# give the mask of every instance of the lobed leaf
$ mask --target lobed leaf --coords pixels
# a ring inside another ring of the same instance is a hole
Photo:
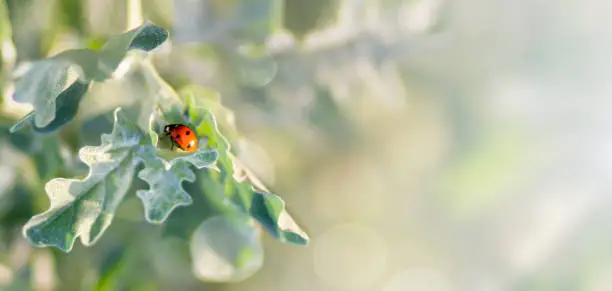
[[[162,28],[148,22],[140,26],[122,34],[110,37],[105,44],[100,50],[82,49],[67,50],[51,58],[51,60],[73,64],[81,68],[82,75],[82,79],[90,81],[95,81],[100,82],[109,79],[130,50],[136,49],[146,51],[150,51],[156,48],[164,42],[168,37],[168,32]]]
[[[218,99],[209,97],[199,98],[198,93],[203,93],[207,91],[193,87],[190,89],[182,91],[183,96],[192,107],[188,107],[189,115],[202,121],[196,128],[197,133],[207,136],[209,146],[219,149],[219,154],[217,166],[222,175],[208,171],[209,179],[220,184],[221,193],[216,194],[222,197],[231,199],[236,207],[253,218],[271,235],[280,241],[300,245],[307,245],[309,238],[297,225],[286,211],[284,201],[278,196],[254,189],[253,185],[259,188],[265,188],[231,153],[229,142],[219,130],[214,113],[202,107],[194,107],[197,101],[202,102],[225,116],[230,116],[226,110],[220,103]],[[226,122],[226,127],[237,136],[232,123]],[[243,181],[245,174],[249,181]]]
[[[28,72],[16,85],[15,92],[13,97],[16,102],[29,103],[33,104],[35,115],[27,115],[34,118],[34,124],[41,127],[46,125],[55,119],[55,115],[56,99],[65,88],[68,82],[67,75],[70,68],[70,63],[50,60],[42,60],[34,63]]]
[[[226,193],[230,192],[231,199],[235,204],[235,206],[252,217],[256,221],[272,236],[279,241],[299,245],[306,245],[309,239],[307,235],[293,220],[286,211],[285,207],[285,203],[279,196],[272,194],[256,190],[250,183],[246,182],[241,183],[233,179],[231,180],[226,180],[226,185],[225,189]]]
[[[155,148],[148,146],[140,152],[140,157],[144,160],[145,168],[137,174],[139,178],[147,182],[150,186],[150,190],[141,190],[137,191],[137,196],[142,200],[145,210],[145,217],[149,222],[157,224],[164,222],[172,211],[177,207],[191,205],[192,199],[187,192],[183,189],[181,185],[183,181],[193,182],[195,179],[195,175],[188,165],[194,165],[197,169],[212,166],[217,159],[217,152],[214,150],[202,150],[188,157],[182,157],[174,159],[169,162],[155,155]]]
[[[253,188],[252,191],[247,192],[252,197],[248,211],[251,216],[262,225],[263,228],[274,237],[280,241],[298,245],[306,245],[309,239],[307,235],[300,229],[296,225],[286,212],[285,207],[285,202],[278,196],[272,194],[256,191]]]
[[[103,135],[101,145],[96,147],[83,147],[78,155],[90,168],[90,174],[83,180],[76,180],[59,178],[48,182],[45,188],[51,202],[48,210],[31,218],[24,228],[25,237],[36,246],[54,246],[65,252],[69,252],[78,236],[86,247],[92,245],[111,223],[114,213],[130,187],[136,167],[142,162],[145,166],[138,174],[139,178],[149,184],[149,189],[137,191],[137,196],[143,201],[147,221],[157,224],[164,222],[175,208],[192,204],[192,199],[182,186],[183,181],[194,182],[196,177],[190,166],[200,169],[210,167],[203,174],[208,175],[207,180],[214,182],[218,187],[205,187],[209,193],[212,188],[213,204],[220,209],[226,222],[241,217],[248,217],[247,221],[256,221],[269,233],[279,241],[300,245],[307,245],[308,237],[287,214],[283,200],[278,196],[260,191],[266,189],[230,152],[230,143],[220,132],[213,113],[205,108],[197,106],[194,95],[190,95],[185,111],[175,106],[163,116],[174,122],[188,123],[202,139],[199,151],[186,155],[172,155],[169,161],[158,156],[159,152],[156,146],[158,128],[161,121],[152,122],[148,138],[117,109],[112,133]],[[254,244],[240,246],[243,251],[258,249]],[[219,110],[222,106],[215,107],[215,101],[208,100],[209,107]],[[231,226],[243,228],[251,222]],[[234,129],[232,123],[227,123],[228,128]],[[77,82],[72,86],[79,86],[84,84]],[[243,171],[249,180],[245,181]],[[236,246],[233,252],[239,252]],[[224,116],[231,116],[225,111]]]
[[[72,248],[77,237],[80,237],[83,244],[89,246],[96,242],[111,223],[115,211],[127,192],[132,182],[134,172],[139,160],[134,152],[142,138],[140,131],[122,116],[118,108],[115,112],[115,124],[111,134],[102,135],[102,141],[100,146],[90,146],[82,148],[79,152],[80,159],[90,167],[90,171],[86,178],[79,180],[59,178],[52,180],[46,184],[45,190],[50,200],[50,206],[48,210],[31,218],[24,227],[23,232],[25,237],[34,245],[39,247],[53,246],[65,252],[69,252]]]
[[[168,37],[168,31],[151,23],[146,23],[141,26],[122,34],[110,37],[106,43],[100,50],[84,49],[75,49],[62,52],[48,59],[36,62],[33,65],[17,84],[14,96],[15,101],[33,104],[34,111],[26,116],[10,130],[13,132],[20,129],[29,120],[34,120],[32,124],[42,132],[49,132],[57,129],[74,118],[78,108],[78,103],[87,91],[89,83],[93,81],[100,82],[109,79],[130,50],[136,49],[146,51],[151,51],[163,43]],[[79,76],[76,82],[69,78],[69,71]]]
[[[223,136],[229,140],[236,140],[240,138],[240,135],[236,127],[234,112],[222,105],[221,101],[221,97],[219,93],[213,90],[194,85],[190,85],[183,88],[179,91],[179,95],[189,104],[191,108],[195,108],[199,107],[207,109],[216,118],[207,122],[211,125],[207,133],[217,136],[219,132],[223,132]],[[193,115],[198,114],[202,115],[202,112],[192,112]],[[214,125],[218,126],[218,128],[215,132]],[[205,119],[204,115],[199,118]],[[213,121],[216,124],[212,124]],[[221,139],[220,137],[216,139]]]
[[[34,116],[38,116],[31,112],[25,116],[12,127],[11,127],[10,132],[14,133],[21,129],[25,125],[30,124],[35,131],[41,133],[49,133],[58,129],[72,120],[76,116],[80,102],[90,88],[90,82],[84,83],[76,80],[72,85],[62,92],[59,95],[56,100],[57,105],[54,105],[54,116],[58,117],[55,118],[45,126],[39,127],[36,125]]]
[[[150,190],[137,190],[137,196],[144,202],[146,219],[152,223],[162,223],[176,207],[191,204],[191,198],[180,184],[184,181],[194,181],[195,175],[190,166],[194,166],[199,169],[212,166],[217,159],[217,151],[213,149],[202,149],[190,155],[177,157],[168,162],[157,156],[157,150],[153,145],[148,144],[144,134],[117,109],[114,113],[115,119],[112,134],[103,134],[100,146],[82,148],[79,152],[80,159],[90,167],[90,173],[82,180],[58,178],[47,183],[45,188],[51,204],[48,210],[31,218],[24,227],[24,236],[35,246],[54,246],[65,252],[70,252],[77,237],[80,237],[83,244],[89,246],[95,243],[109,225],[119,204],[127,193],[138,165],[144,162],[144,168],[137,176],[150,185]]]

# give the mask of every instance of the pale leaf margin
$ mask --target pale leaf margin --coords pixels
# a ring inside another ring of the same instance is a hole
[[[50,201],[50,206],[48,210],[32,217],[23,227],[23,235],[33,245],[39,247],[52,246],[69,253],[78,237],[84,246],[91,246],[100,238],[111,222],[115,211],[119,204],[126,195],[133,178],[136,166],[141,162],[134,156],[133,149],[138,146],[143,137],[135,126],[130,127],[129,122],[120,113],[120,107],[114,111],[115,122],[111,133],[102,135],[102,141],[100,146],[87,146],[80,149],[79,154],[80,159],[89,166],[88,175],[82,180],[59,178],[53,179],[46,184],[45,189]],[[102,194],[106,194],[107,187],[116,188],[115,196],[110,197],[91,190],[98,186],[102,187]],[[107,180],[115,170],[119,172],[114,179],[127,179],[115,185],[107,185]],[[77,187],[78,193],[69,193],[73,186]],[[61,219],[67,219],[68,223],[62,223]],[[119,155],[111,157],[111,153]],[[69,217],[60,217],[67,214]]]

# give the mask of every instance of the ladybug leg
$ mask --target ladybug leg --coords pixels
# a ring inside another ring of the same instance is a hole
[[[163,130],[163,136],[166,137],[170,136],[171,132],[170,131],[170,126],[168,125],[166,125]],[[171,140],[171,144],[170,149],[171,151],[174,150],[175,143]]]

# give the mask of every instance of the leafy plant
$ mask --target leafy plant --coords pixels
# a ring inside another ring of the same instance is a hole
[[[231,250],[224,244],[205,244],[209,252],[221,254],[247,254],[246,249],[261,249],[258,235],[254,236],[248,229],[256,230],[258,225],[279,241],[300,245],[308,244],[308,237],[285,211],[285,204],[281,198],[268,192],[263,184],[232,154],[231,143],[239,138],[239,133],[227,117],[233,113],[221,105],[220,96],[211,90],[195,87],[187,87],[177,93],[160,78],[144,54],[130,51],[150,52],[168,40],[168,31],[148,22],[121,35],[110,37],[101,50],[83,49],[68,50],[46,59],[35,62],[16,85],[14,99],[19,102],[32,104],[33,110],[9,129],[14,136],[25,135],[31,140],[59,134],[62,128],[77,116],[80,102],[95,84],[113,79],[120,64],[130,58],[159,86],[161,93],[151,95],[150,102],[141,103],[139,112],[149,115],[149,122],[146,126],[136,120],[130,111],[117,107],[113,112],[113,127],[111,133],[103,134],[99,145],[80,147],[77,157],[89,167],[89,173],[82,179],[55,178],[46,183],[45,190],[50,202],[48,210],[32,217],[23,228],[23,234],[29,242],[38,247],[54,247],[65,252],[71,251],[77,238],[86,246],[93,246],[110,226],[120,204],[139,181],[145,181],[149,189],[136,189],[136,195],[143,203],[145,220],[153,224],[163,224],[177,207],[193,205],[192,194],[182,184],[186,181],[201,186],[195,194],[204,193],[210,201],[209,207],[222,221],[214,231],[219,232],[239,230],[242,235],[225,237],[244,239],[246,243],[235,242]],[[168,140],[158,136],[165,124],[182,123],[190,126],[200,138],[200,149],[190,154],[169,150]],[[229,261],[239,268],[248,264],[249,260],[260,260],[255,256],[236,255]],[[209,233],[211,228],[198,228],[198,237],[216,235]],[[228,132],[228,139],[222,132]]]
[[[30,123],[35,130],[41,132],[51,132],[58,129],[73,119],[77,112],[78,104],[92,82],[101,82],[110,79],[129,50],[139,49],[145,51],[151,51],[163,43],[168,37],[168,32],[162,28],[147,22],[146,24],[120,35],[111,37],[100,50],[84,49],[77,49],[65,51],[45,60],[37,61],[16,86],[14,97],[15,101],[33,104],[34,111],[27,115],[12,128],[11,133]]]

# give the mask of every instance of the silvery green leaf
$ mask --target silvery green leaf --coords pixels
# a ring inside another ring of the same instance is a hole
[[[164,42],[168,37],[168,32],[164,29],[149,22],[122,34],[110,37],[106,43],[100,50],[84,49],[75,49],[65,51],[51,58],[53,61],[67,62],[78,66],[81,70],[83,79],[89,81],[95,81],[100,82],[109,79],[125,57],[128,51],[136,49],[146,51],[150,51],[156,48]]]
[[[208,145],[219,150],[219,154],[217,166],[222,175],[208,171],[210,180],[220,184],[217,188],[223,190],[215,194],[219,197],[232,199],[236,207],[256,220],[267,232],[280,241],[300,245],[306,245],[309,239],[307,235],[293,220],[285,209],[285,202],[278,196],[257,189],[253,187],[262,188],[262,183],[240,163],[230,152],[231,148],[229,142],[219,130],[215,116],[211,111],[202,107],[190,107],[188,110],[190,117],[201,122],[195,128],[198,133],[207,137]],[[198,95],[207,91],[194,88],[182,91],[189,104],[195,104],[195,100],[206,100],[207,108],[214,108],[228,116],[227,112],[222,111],[222,105],[212,97],[204,98]],[[237,179],[241,172],[246,172],[247,181]]]
[[[148,183],[151,187],[147,190],[139,190],[136,195],[142,200],[145,210],[145,217],[149,222],[157,224],[164,222],[170,214],[177,207],[191,205],[192,199],[182,186],[183,181],[193,182],[195,179],[195,173],[190,169],[190,164],[199,169],[212,166],[217,159],[217,154],[216,150],[201,150],[191,155],[180,157],[167,161],[162,158],[156,156],[154,147],[149,146],[140,151],[139,155],[144,162],[145,168],[138,173],[138,177]]]
[[[168,37],[168,31],[151,23],[146,23],[141,26],[122,34],[110,37],[106,44],[100,50],[84,49],[74,49],[64,51],[50,58],[36,62],[32,66],[16,85],[14,96],[15,101],[32,104],[34,111],[26,116],[10,130],[13,132],[23,127],[28,119],[34,119],[34,126],[44,132],[49,132],[57,129],[72,119],[76,114],[79,102],[72,99],[81,99],[87,90],[89,83],[93,81],[100,82],[110,79],[129,51],[136,49],[146,51],[151,51],[163,43]],[[48,125],[55,121],[53,125]]]
[[[274,237],[280,241],[298,245],[304,245],[308,244],[309,238],[307,234],[299,227],[287,212],[285,208],[285,202],[278,196],[268,193],[252,191],[252,202],[248,213],[257,221]]]
[[[54,119],[46,125],[42,127],[38,127],[35,122],[35,116],[37,117],[40,115],[36,115],[32,112],[23,117],[23,118],[10,128],[10,132],[12,133],[16,132],[29,123],[35,131],[41,133],[49,133],[58,129],[72,120],[76,116],[80,102],[87,92],[90,86],[90,83],[83,83],[79,81],[75,81],[72,85],[62,92],[59,95],[56,100],[56,104],[52,107],[55,108]]]
[[[80,149],[79,154],[80,159],[90,167],[90,173],[82,180],[58,178],[52,180],[46,184],[45,190],[50,200],[50,206],[48,210],[31,218],[26,224],[23,229],[24,236],[34,245],[39,247],[53,246],[65,252],[69,252],[72,248],[77,237],[81,237],[81,242],[87,246],[93,245],[111,223],[115,211],[127,192],[132,182],[135,169],[139,161],[133,150],[138,148],[143,136],[139,130],[123,117],[118,108],[115,112],[115,121],[113,131],[109,134],[102,135],[102,141],[100,146],[87,146]]]
[[[34,63],[27,73],[16,85],[15,92],[13,97],[16,102],[31,103],[35,113],[33,117],[35,125],[41,127],[45,126],[55,119],[56,99],[65,88],[67,84],[67,74],[71,63],[48,60],[43,60]]]
[[[225,195],[231,195],[232,199],[236,206],[249,215],[256,221],[271,235],[279,241],[299,245],[304,245],[308,244],[309,239],[307,234],[294,222],[285,209],[285,203],[279,196],[257,190],[247,182],[240,183],[235,180],[225,181],[232,184],[225,187],[225,191],[231,191],[231,194],[225,193]]]

